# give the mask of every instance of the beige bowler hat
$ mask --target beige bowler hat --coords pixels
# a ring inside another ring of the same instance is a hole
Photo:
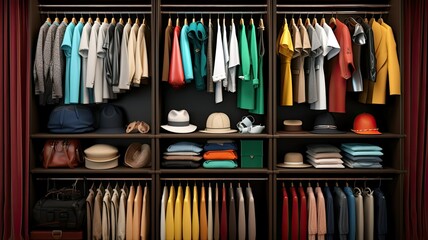
[[[313,165],[303,163],[303,156],[301,153],[293,152],[289,152],[291,153],[286,153],[284,157],[284,161],[283,163],[279,163],[278,162],[277,167],[288,168],[307,168],[312,166]]]
[[[102,160],[111,159],[119,155],[118,153],[118,149],[116,147],[106,144],[96,144],[84,150],[85,156],[90,159],[93,160]]]
[[[238,131],[235,129],[231,129],[230,124],[230,120],[228,116],[224,113],[220,112],[215,112],[211,114],[210,114],[206,122],[206,126],[205,130],[200,130],[200,132],[207,133],[233,133]]]

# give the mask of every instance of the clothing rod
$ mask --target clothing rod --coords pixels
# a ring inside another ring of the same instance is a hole
[[[99,181],[150,181],[153,179],[151,178],[36,178],[36,180],[58,180],[71,181],[80,180]]]
[[[129,14],[150,14],[153,12],[149,11],[40,11],[40,14],[73,14],[77,15],[82,14],[111,14],[109,15],[116,14],[120,14],[124,15]]]
[[[326,8],[330,8],[328,9],[335,8],[357,8],[374,9],[385,8],[389,8],[392,6],[389,4],[307,4],[309,5],[301,4],[277,4],[277,8]]]
[[[389,14],[389,11],[345,11],[277,11],[277,14],[292,14],[311,15],[316,14],[335,15],[340,15],[359,14],[368,14],[366,15],[375,14]]]
[[[160,178],[160,180],[165,181],[222,181],[220,180],[229,181],[265,181],[269,179],[267,178]]]
[[[267,7],[267,5],[261,4],[257,5],[253,5],[247,4],[248,5],[236,4],[227,4],[229,5],[223,4],[214,4],[200,5],[182,4],[178,5],[170,4],[161,4],[160,7],[169,8],[167,7],[174,8],[185,8],[183,7],[192,8],[243,8],[241,7],[248,8],[258,8]]]
[[[38,7],[41,8],[89,8],[127,8],[131,7],[135,8],[136,7],[143,7],[148,8],[152,6],[149,4],[124,4],[109,4],[105,5],[95,4],[82,4],[70,5],[64,4],[66,5],[53,4],[55,5],[49,4],[39,4]]]
[[[366,178],[362,177],[364,178],[277,178],[277,180],[282,181],[315,181],[313,180],[319,181],[317,180],[326,181],[370,181],[389,180],[393,180],[393,178]]]
[[[161,11],[162,14],[195,14],[196,16],[200,14],[218,14],[222,15],[225,14],[242,14],[246,15],[255,14],[265,14],[268,12],[266,11],[247,11],[243,12],[233,11],[211,11]]]

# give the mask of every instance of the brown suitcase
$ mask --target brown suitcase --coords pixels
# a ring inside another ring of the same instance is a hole
[[[68,240],[79,240],[83,239],[83,232],[81,231],[72,231],[52,230],[53,231],[48,230],[44,231],[45,230],[39,230],[37,231],[31,231],[30,234],[30,239],[39,240],[63,239]]]

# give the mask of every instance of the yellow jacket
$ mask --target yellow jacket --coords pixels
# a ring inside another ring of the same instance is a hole
[[[377,66],[376,67],[377,71],[376,82],[365,81],[363,91],[360,96],[360,102],[376,104],[385,104],[387,79],[389,80],[389,89],[390,95],[400,95],[401,91],[400,82],[400,69],[396,49],[396,45],[393,34],[392,29],[380,19],[377,23],[373,17],[370,22],[374,35],[374,40],[376,55]]]

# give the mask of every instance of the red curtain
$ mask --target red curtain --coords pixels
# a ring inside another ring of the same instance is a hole
[[[418,240],[427,239],[428,235],[428,154],[427,148],[428,144],[428,119],[427,114],[428,102],[427,73],[428,63],[427,59],[428,45],[428,4],[426,0],[413,0],[409,1],[403,1],[404,7],[404,17],[403,21],[404,37],[404,75],[404,90],[405,132],[407,136],[405,143],[405,168],[407,172],[404,183],[404,209],[405,219],[406,239]]]
[[[1,3],[1,16],[2,20],[0,24],[1,39],[0,40],[1,45],[0,50],[1,55],[0,64],[0,73],[1,77],[0,88],[1,99],[0,104],[0,155],[0,239],[21,239],[28,238],[28,209],[29,147],[29,103],[30,89],[29,65],[28,22],[28,4],[26,0],[3,0]]]

